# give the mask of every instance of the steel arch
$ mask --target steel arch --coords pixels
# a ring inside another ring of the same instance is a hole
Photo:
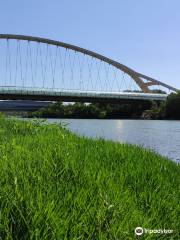
[[[155,85],[159,85],[176,92],[179,90],[175,88],[162,82],[145,75],[135,71],[132,69],[114,60],[97,53],[77,46],[62,42],[44,38],[29,36],[22,35],[8,34],[0,34],[0,39],[15,40],[19,40],[30,41],[35,42],[48,44],[57,46],[76,51],[100,60],[105,62],[113,66],[127,74],[132,77],[132,78],[141,89],[144,93],[149,93],[152,91],[147,87],[150,86]],[[143,82],[142,78],[143,79],[144,79],[148,81],[149,82]]]

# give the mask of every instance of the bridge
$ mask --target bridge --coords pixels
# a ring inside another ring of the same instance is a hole
[[[97,101],[112,102],[147,101],[153,100],[162,101],[166,99],[169,93],[178,91],[177,89],[165,83],[140,73],[120,63],[98,53],[73,45],[58,41],[37,37],[7,34],[0,34],[0,99],[6,100],[29,100],[52,101],[66,101],[93,102]]]

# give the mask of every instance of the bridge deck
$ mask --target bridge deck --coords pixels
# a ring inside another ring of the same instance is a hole
[[[34,88],[33,88],[11,87],[0,87],[0,98],[3,99],[30,99],[35,100],[33,99],[42,100],[59,100],[68,101],[85,100],[91,101],[96,100],[110,100],[108,101],[115,100],[115,101],[122,100],[146,100],[144,101],[151,100],[162,101],[166,100],[166,99],[168,95],[166,94],[143,93],[121,92],[102,92],[92,91],[70,90],[54,89],[46,88],[48,89]]]

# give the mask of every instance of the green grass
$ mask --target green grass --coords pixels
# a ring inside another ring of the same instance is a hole
[[[94,140],[82,137],[78,137],[61,126],[43,124],[39,122],[26,122],[15,120],[5,119],[1,116],[0,121],[0,239],[39,239],[43,240],[60,239],[78,240],[85,239],[126,239],[135,239],[134,228],[140,226],[149,229],[173,229],[175,233],[167,235],[147,234],[140,239],[180,239],[180,166],[150,151],[135,146],[120,144],[102,140]]]

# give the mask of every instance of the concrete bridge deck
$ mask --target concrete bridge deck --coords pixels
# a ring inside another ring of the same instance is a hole
[[[166,94],[145,93],[133,92],[106,92],[92,91],[72,90],[68,90],[44,88],[43,89],[39,88],[30,88],[24,87],[26,88],[18,87],[0,87],[0,99],[6,100],[17,100],[15,99],[24,100],[30,100],[53,101],[64,101],[69,102],[76,101],[85,102],[106,101],[110,102],[135,101],[149,101],[153,100],[160,101],[165,101],[168,95]]]

